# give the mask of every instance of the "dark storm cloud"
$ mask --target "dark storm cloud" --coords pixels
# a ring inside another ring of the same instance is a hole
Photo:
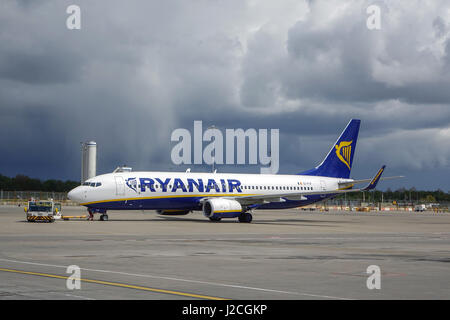
[[[446,64],[443,56],[437,58],[433,50],[419,47],[438,43],[443,36],[443,30],[429,43],[417,41],[418,28],[432,31],[432,26],[436,27],[436,20],[414,21],[412,16],[404,14],[405,25],[410,23],[414,26],[410,32],[398,32],[394,18],[387,14],[383,18],[382,30],[372,31],[365,27],[365,16],[356,11],[355,14],[343,15],[326,28],[317,28],[314,22],[308,20],[299,22],[289,30],[287,72],[284,79],[287,95],[292,98],[317,97],[335,101],[356,102],[360,101],[368,102],[393,99],[397,99],[412,103],[450,103],[450,92],[444,89],[450,85],[450,79],[441,67]],[[419,73],[425,68],[436,73],[430,78]],[[385,74],[384,70],[392,74]]]
[[[70,81],[77,77],[79,73],[77,68],[67,68],[67,65],[73,64],[72,66],[77,63],[72,59],[68,59],[63,53],[56,54],[53,52],[41,53],[41,54],[33,52],[16,52],[12,53],[0,54],[0,77],[2,78],[29,83],[43,84],[54,83],[62,83]]]
[[[418,188],[423,181],[418,174],[423,169],[432,176],[438,176],[434,170],[449,172],[450,140],[449,17],[445,15],[450,6],[446,1],[432,1],[424,7],[422,1],[394,2],[377,2],[382,8],[382,30],[370,31],[365,27],[367,1],[206,1],[76,1],[81,8],[81,30],[69,31],[66,27],[66,9],[73,1],[43,1],[5,1],[0,6],[0,127],[0,141],[7,156],[0,157],[1,174],[23,173],[43,178],[78,178],[80,169],[80,141],[95,140],[98,144],[98,172],[107,172],[122,164],[145,170],[209,170],[208,166],[197,167],[190,165],[178,167],[171,164],[170,151],[174,144],[170,142],[170,133],[177,128],[193,129],[193,120],[203,120],[204,128],[213,124],[220,128],[280,128],[280,173],[295,173],[317,164],[327,152],[350,118],[363,119],[354,174],[365,177],[386,161],[393,174],[411,174]],[[218,170],[259,172],[259,167],[223,166]],[[448,181],[442,179],[435,185],[449,189]],[[433,187],[429,180],[424,186]]]

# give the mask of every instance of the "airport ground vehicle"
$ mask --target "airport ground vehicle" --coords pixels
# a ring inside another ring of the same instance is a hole
[[[61,219],[61,204],[57,203],[52,200],[28,200],[28,206],[23,209],[26,213],[27,221],[31,222],[38,221],[54,222],[56,218],[57,219]]]
[[[427,209],[426,208],[425,204],[419,204],[421,205],[416,205],[414,209],[414,211],[419,212],[423,212]]]

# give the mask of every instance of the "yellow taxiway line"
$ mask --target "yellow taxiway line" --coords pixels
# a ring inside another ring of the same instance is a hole
[[[222,298],[202,295],[182,292],[170,290],[161,289],[139,286],[120,283],[105,281],[89,279],[81,279],[80,277],[80,281],[99,284],[119,287],[140,290],[153,292],[160,293],[169,294],[194,298],[204,299],[211,300],[226,300],[228,299]],[[39,276],[52,278],[63,279],[68,279],[68,276],[63,276],[51,274],[32,272],[12,269],[0,268],[0,271],[22,274]]]

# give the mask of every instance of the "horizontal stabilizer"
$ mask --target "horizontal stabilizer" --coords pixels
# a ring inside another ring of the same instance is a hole
[[[359,180],[354,180],[342,182],[339,182],[339,187],[340,189],[357,184],[363,183],[367,183],[372,181],[372,179],[361,179]],[[393,179],[403,178],[406,176],[392,176],[388,177],[382,177],[381,176],[380,181],[392,180]]]

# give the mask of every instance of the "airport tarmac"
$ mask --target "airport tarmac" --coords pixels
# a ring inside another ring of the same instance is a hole
[[[210,222],[199,212],[177,217],[160,216],[151,211],[143,213],[139,211],[109,211],[109,221],[86,221],[57,221],[53,223],[27,223],[22,207],[2,206],[0,210],[0,299],[262,299],[450,299],[450,214],[389,212],[312,212],[295,209],[279,211],[255,211],[252,224],[238,223],[236,218],[216,223]],[[70,264],[81,267],[81,289],[68,290],[66,283],[70,274],[65,271]],[[381,271],[381,288],[369,290],[367,286],[367,267],[377,265]],[[85,207],[63,207],[63,215],[85,215]]]

